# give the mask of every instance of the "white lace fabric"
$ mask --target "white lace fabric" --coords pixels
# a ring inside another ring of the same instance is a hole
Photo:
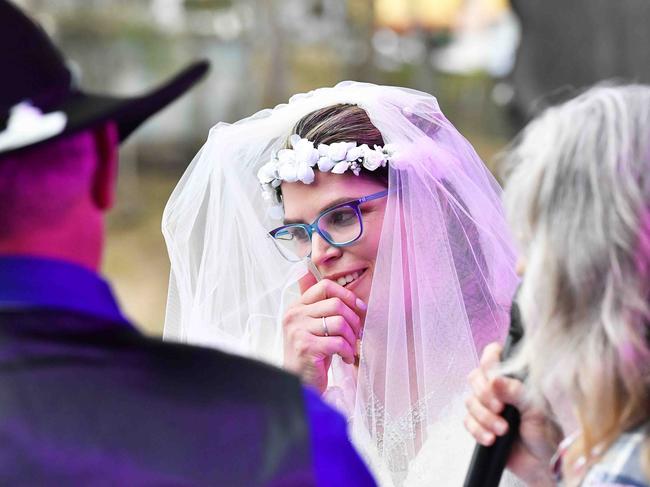
[[[471,146],[446,119],[431,95],[407,89],[347,82],[292,97],[288,104],[265,110],[232,125],[217,124],[171,196],[162,218],[171,264],[170,288],[165,329],[165,338],[214,347],[282,365],[282,317],[287,305],[298,297],[297,279],[306,272],[303,265],[286,263],[265,234],[278,223],[269,218],[256,173],[285,143],[297,121],[314,110],[341,103],[355,104],[364,109],[387,143],[401,148],[389,165],[389,191],[365,325],[358,371],[334,357],[325,398],[347,415],[353,440],[382,486],[461,485],[474,444],[462,426],[467,373],[477,365],[479,351],[490,341],[503,339],[507,330],[509,305],[517,280],[514,270],[515,256],[500,204],[500,189]]]

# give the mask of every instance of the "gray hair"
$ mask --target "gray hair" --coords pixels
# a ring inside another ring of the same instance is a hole
[[[507,180],[504,196],[507,214],[526,266],[519,302],[526,334],[522,348],[509,366],[509,370],[526,369],[532,398],[541,405],[547,392],[556,391],[566,396],[576,408],[587,446],[612,441],[620,432],[641,420],[647,420],[650,374],[650,87],[639,85],[623,86],[597,86],[562,105],[548,109],[527,127],[506,154]]]

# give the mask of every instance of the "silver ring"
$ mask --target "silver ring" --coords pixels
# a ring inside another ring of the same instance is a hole
[[[322,326],[324,334],[325,337],[329,337],[329,333],[325,317],[322,317]]]

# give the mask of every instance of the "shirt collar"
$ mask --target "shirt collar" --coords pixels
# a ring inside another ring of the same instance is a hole
[[[0,257],[0,309],[29,309],[40,308],[57,309],[88,314],[98,318],[125,324],[130,324],[121,313],[108,283],[93,271],[66,261],[36,257],[16,256],[6,257]]]

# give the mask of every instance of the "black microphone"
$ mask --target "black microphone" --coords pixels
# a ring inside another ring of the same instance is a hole
[[[476,444],[471,462],[464,483],[464,487],[497,487],[499,483],[512,446],[517,437],[520,423],[520,413],[513,405],[506,404],[501,414],[508,424],[508,429],[505,435],[496,437],[495,442],[489,447]],[[502,355],[503,360],[509,358],[513,350],[524,334],[521,319],[519,308],[516,301],[516,293],[510,310],[510,326],[508,335]]]

